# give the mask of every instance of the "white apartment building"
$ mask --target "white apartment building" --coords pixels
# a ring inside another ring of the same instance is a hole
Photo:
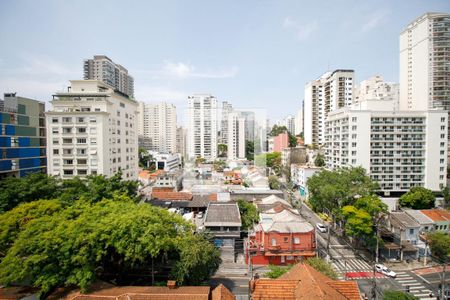
[[[300,194],[303,198],[307,198],[309,196],[308,192],[307,183],[308,179],[316,173],[322,170],[322,168],[307,165],[291,164],[290,168],[291,172],[291,181],[299,188],[299,192]]]
[[[300,135],[303,131],[303,111],[304,110],[300,109],[295,117],[295,135]]]
[[[227,147],[227,153],[228,159],[245,159],[245,125],[246,121],[245,117],[240,114],[242,113],[236,112],[232,112],[228,114],[228,131],[227,138],[228,136]]]
[[[176,153],[177,149],[176,141],[177,137],[177,124],[176,107],[172,104],[161,102],[156,104],[140,103],[139,104],[139,127],[140,131],[139,134],[143,136],[151,139],[151,149],[158,152],[165,153]]]
[[[176,153],[179,153],[183,159],[184,158],[187,156],[186,150],[187,151],[186,139],[187,135],[187,129],[181,126],[177,128],[177,138],[176,136],[177,144],[177,148]]]
[[[220,138],[219,143],[223,144],[227,144],[228,140],[228,116],[233,110],[232,104],[226,101],[223,101],[222,104],[221,119]]]
[[[209,160],[214,160],[217,156],[218,129],[217,110],[217,100],[214,96],[205,94],[198,94],[196,95],[188,96],[188,132],[187,136],[188,156],[190,159],[194,159],[198,157],[202,157]]]
[[[152,155],[155,162],[156,168],[159,170],[163,170],[167,172],[172,172],[176,171],[180,169],[181,162],[179,154],[175,154],[159,153],[151,152]]]
[[[121,170],[125,179],[137,179],[138,173],[138,143],[137,124],[138,106],[137,102],[115,91],[109,86],[100,81],[92,80],[72,80],[67,92],[57,92],[53,97],[51,111],[46,113],[47,129],[48,174],[63,178],[82,177],[93,174],[101,174],[110,176]]]
[[[392,192],[404,192],[415,186],[422,186],[437,192],[446,185],[447,163],[447,112],[435,110],[423,111],[393,111],[393,101],[381,100],[369,100],[329,113],[327,121],[325,152],[327,167],[331,169],[347,166],[361,166],[365,168],[372,179],[378,182],[381,190],[387,195]]]
[[[134,81],[133,77],[128,74],[128,70],[122,66],[113,62],[110,58],[104,55],[97,55],[92,59],[88,59],[84,60],[84,80],[99,80],[107,84],[115,90],[133,98],[134,96]]]
[[[325,73],[321,77],[306,84],[305,88],[304,103],[304,132],[305,144],[309,145],[314,144],[322,145],[325,141],[325,122],[329,112],[352,104],[353,100],[353,92],[354,70],[343,70],[339,69],[332,72]]]
[[[391,100],[394,106],[394,110],[399,110],[399,83],[385,82],[381,75],[376,75],[362,81],[357,85],[355,85],[354,92],[354,103],[362,102],[368,100]]]
[[[287,115],[283,120],[282,125],[286,127],[288,131],[292,134],[295,134],[295,117],[291,115]]]
[[[426,110],[434,108],[450,111],[450,92],[449,71],[448,66],[450,62],[450,39],[448,33],[450,30],[450,14],[446,13],[426,13],[413,21],[401,32],[400,37],[400,110]]]

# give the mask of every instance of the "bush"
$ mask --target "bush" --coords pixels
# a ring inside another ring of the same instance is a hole
[[[314,257],[307,259],[306,262],[308,264],[315,269],[325,275],[335,280],[339,277],[338,276],[334,269],[332,268],[331,264],[328,263],[324,260],[320,258]]]
[[[293,265],[284,266],[270,265],[267,267],[271,270],[265,274],[268,277],[272,279],[274,279],[278,278],[287,272],[291,269]]]

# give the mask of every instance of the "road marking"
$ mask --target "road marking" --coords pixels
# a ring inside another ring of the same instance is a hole
[[[416,282],[416,280],[412,279],[409,279],[405,280],[398,280],[398,282],[403,283],[412,282]]]
[[[421,283],[415,282],[417,283],[401,283],[402,286],[416,286],[421,285],[422,287]]]
[[[410,287],[411,290],[418,290],[416,289],[421,290],[425,288],[426,287],[422,286],[413,286],[415,287]]]

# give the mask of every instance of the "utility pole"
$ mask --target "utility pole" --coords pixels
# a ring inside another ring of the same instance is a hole
[[[445,299],[445,289],[446,291],[445,286],[445,279],[446,265],[446,261],[444,258],[443,271],[441,281],[441,299]]]
[[[327,254],[329,260],[330,258],[330,240],[331,224],[329,224],[327,234]]]
[[[376,286],[376,272],[375,263],[373,266],[373,280],[372,284],[373,284],[371,293],[373,294],[371,295],[373,300],[376,300],[377,299]]]

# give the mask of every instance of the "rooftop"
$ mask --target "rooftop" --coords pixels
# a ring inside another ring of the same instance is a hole
[[[408,214],[408,215],[414,219],[421,225],[434,223],[434,221],[429,217],[421,211],[419,210],[408,209],[404,211]]]
[[[152,194],[152,199],[165,200],[191,200],[193,199],[193,195],[191,193],[185,192],[175,192],[157,191],[153,191]]]
[[[204,225],[207,226],[234,226],[241,227],[241,219],[239,209],[237,203],[230,203],[210,202],[207,209]]]
[[[419,227],[419,223],[416,221],[404,211],[395,211],[390,213],[391,223],[394,226],[404,228],[410,228]]]
[[[421,210],[421,212],[434,221],[450,221],[450,213],[448,210],[440,209],[432,209],[428,210]]]

